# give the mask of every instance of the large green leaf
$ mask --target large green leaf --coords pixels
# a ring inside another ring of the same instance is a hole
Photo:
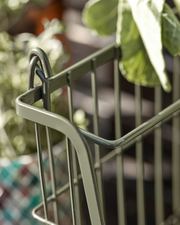
[[[133,16],[134,19],[138,28],[142,39],[150,60],[158,76],[164,90],[168,92],[171,91],[171,85],[165,70],[165,64],[162,52],[161,27],[161,16],[164,4],[164,0],[128,0],[130,4]]]
[[[94,0],[96,1],[90,1],[87,3],[86,4],[83,10],[82,17],[85,24],[97,34],[101,36],[109,35],[115,33],[116,31],[117,14],[117,10],[118,0],[106,0],[100,1]]]
[[[134,83],[139,83],[145,86],[154,86],[160,83],[157,75],[150,61],[140,35],[139,31],[133,18],[129,4],[127,0],[119,0],[118,10],[117,33],[116,38],[117,36],[117,43],[121,46],[122,54],[122,59],[120,63],[120,68],[122,73],[126,78],[128,80]]]
[[[172,55],[176,55],[176,54],[180,53],[180,24],[178,20],[174,14],[171,8],[166,4],[165,3],[162,15],[162,41],[164,45]]]

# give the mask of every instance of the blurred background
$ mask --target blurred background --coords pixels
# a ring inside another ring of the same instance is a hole
[[[101,38],[93,35],[89,29],[82,23],[82,10],[87,0],[0,0],[0,96],[0,154],[3,159],[0,163],[1,170],[0,175],[0,224],[6,225],[15,224],[30,224],[30,208],[35,205],[40,201],[39,193],[35,194],[36,198],[32,199],[38,184],[38,173],[34,170],[36,163],[36,159],[24,158],[19,161],[11,159],[12,165],[9,161],[9,158],[15,158],[35,152],[35,148],[34,126],[24,121],[15,114],[15,98],[26,91],[28,77],[27,73],[28,69],[28,51],[32,48],[38,46],[45,50],[49,58],[54,74],[58,73],[63,69],[81,60],[100,49],[114,42],[115,42],[115,35]],[[99,108],[100,137],[110,139],[114,139],[114,124],[113,75],[113,63],[110,62],[97,69]],[[137,224],[136,193],[136,176],[135,145],[124,156],[124,171],[126,196],[127,220],[128,224]],[[154,211],[154,150],[153,146],[154,140],[154,135],[152,132],[144,141],[144,157],[146,201],[147,213],[147,224],[155,224]],[[117,198],[116,191],[116,164],[114,160],[103,167],[104,184],[107,224],[117,224],[117,210],[115,202]],[[165,216],[168,217],[172,212],[172,194],[171,189],[172,185],[171,174],[171,146],[172,142],[171,133],[171,122],[164,125],[163,130],[163,165],[165,185],[164,193],[165,203]],[[93,131],[92,118],[93,112],[91,102],[92,104],[90,75],[88,74],[79,79],[75,84],[74,91],[74,110],[81,109],[85,112],[85,117],[89,120],[88,130]],[[121,77],[121,91],[122,103],[121,101],[123,135],[130,131],[135,127],[135,110],[134,85],[128,82],[125,78]],[[142,109],[143,121],[145,121],[154,115],[154,90],[151,88],[142,88],[143,97],[142,102]],[[55,94],[55,97],[60,96],[60,105],[59,110],[62,115],[68,117],[66,91],[62,89],[62,93]],[[166,68],[172,83],[173,61],[173,57],[164,49],[163,51],[166,64]],[[69,211],[69,201],[65,197],[64,218],[64,224],[71,224],[71,219]],[[63,182],[67,181],[66,169],[65,162],[57,157],[57,165],[62,164],[58,168],[58,173],[65,177]],[[162,104],[164,108],[172,103],[172,93],[168,94],[163,91],[163,100]],[[17,209],[17,204],[18,198],[22,198],[27,205],[27,209],[23,211],[23,216],[20,216],[21,208]],[[30,169],[21,165],[24,160],[30,165]],[[23,183],[27,186],[31,185],[31,189],[26,189],[19,186]],[[172,7],[174,6],[171,0],[166,2]],[[107,153],[108,149],[102,149],[103,153]],[[53,104],[58,103],[53,100]],[[38,223],[33,220],[34,224]],[[5,180],[4,184],[1,180]],[[85,224],[89,224],[88,220]],[[27,180],[27,173],[29,177]]]

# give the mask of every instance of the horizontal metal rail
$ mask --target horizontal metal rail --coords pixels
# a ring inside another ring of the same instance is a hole
[[[114,43],[102,49],[87,57],[74,65],[71,66],[64,70],[58,74],[53,76],[48,79],[49,91],[50,94],[60,88],[67,86],[69,83],[69,81],[73,81],[79,78],[85,74],[92,70],[92,64],[91,60],[96,59],[96,68],[106,63],[115,58],[117,49],[120,51],[120,47],[115,43]],[[27,92],[22,96],[22,100],[23,102],[31,105],[38,101],[38,100],[42,99],[42,85],[41,85],[34,88]],[[42,73],[42,71],[37,69],[36,73]],[[70,76],[69,74],[70,71]]]
[[[163,110],[155,116],[150,119],[139,126],[127,134],[120,138],[116,140],[110,140],[104,139],[93,134],[80,128],[77,128],[80,132],[82,134],[88,139],[94,142],[95,143],[110,149],[116,148],[120,146],[122,147],[140,135],[141,135],[148,130],[157,124],[161,122],[166,118],[180,109],[180,100],[178,100]],[[29,104],[24,103],[24,98],[28,96],[27,95],[28,92],[25,93],[17,98],[17,112],[19,115],[22,114],[21,116],[23,117],[26,115],[23,113],[23,109],[19,110],[19,107],[28,108],[30,109],[32,107],[32,113],[34,108],[35,110],[36,108],[32,106],[27,105]],[[51,114],[50,112],[46,111],[46,115]],[[43,114],[43,109],[42,112]],[[30,114],[29,112],[28,115]]]
[[[175,112],[180,109],[180,100],[177,101],[166,108],[159,113],[158,114],[142,124],[127,134],[120,138],[116,140],[107,140],[99,137],[91,133],[80,128],[79,129],[80,132],[88,139],[92,141],[97,144],[98,144],[107,148],[116,148],[120,146],[122,147],[124,146],[131,141],[141,135],[148,130],[157,124],[161,122],[166,118]]]
[[[36,214],[38,210],[40,210],[43,206],[43,202],[42,202],[35,207],[34,208],[32,211],[32,215],[39,220],[43,222],[46,222],[48,224],[54,224],[51,222],[48,223],[46,219],[44,219]],[[69,188],[69,183],[67,183],[67,184],[63,186],[63,187],[56,191],[56,196],[59,196],[66,192]],[[54,197],[55,196],[51,195],[47,198],[47,203],[51,202],[52,200],[53,202]]]

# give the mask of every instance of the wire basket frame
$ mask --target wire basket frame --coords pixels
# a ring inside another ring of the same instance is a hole
[[[53,77],[49,62],[44,52],[38,48],[32,50],[29,55],[30,66],[29,75],[28,91],[17,98],[16,102],[17,112],[20,116],[35,123],[37,149],[39,160],[39,169],[41,184],[43,202],[33,209],[33,216],[45,224],[61,224],[59,213],[57,197],[70,189],[71,206],[72,210],[72,224],[83,224],[81,208],[81,194],[79,186],[79,180],[82,179],[90,217],[91,224],[96,225],[102,225],[106,224],[106,215],[103,190],[102,165],[114,158],[116,159],[117,173],[117,197],[118,225],[127,225],[126,206],[124,184],[123,159],[123,155],[133,143],[136,147],[136,187],[137,209],[137,225],[143,225],[147,224],[144,187],[143,137],[154,130],[155,134],[154,146],[155,150],[154,156],[155,208],[155,224],[172,224],[172,221],[178,221],[178,210],[180,207],[180,151],[179,128],[180,124],[179,111],[180,110],[179,87],[180,82],[179,77],[179,58],[175,57],[173,95],[173,103],[163,110],[162,105],[162,91],[160,86],[155,86],[155,116],[142,124],[142,98],[141,87],[137,84],[135,87],[135,102],[136,106],[135,119],[135,128],[125,135],[122,134],[121,99],[121,95],[119,67],[119,61],[121,54],[120,47],[114,43],[109,46],[93,54],[58,74]],[[99,130],[97,73],[96,68],[112,60],[114,64],[114,82],[115,140],[107,140],[100,137]],[[73,102],[73,82],[88,72],[91,72],[91,77],[93,104],[93,126],[94,132],[91,133],[75,126],[73,122],[73,115],[74,111]],[[172,194],[173,210],[173,215],[165,219],[163,189],[163,171],[162,122],[169,120],[172,119],[172,170],[173,174],[172,178],[173,188]],[[54,167],[53,154],[51,140],[51,128],[56,130],[66,135],[66,143],[69,178],[69,183],[57,190],[54,174]],[[47,197],[45,184],[39,130],[39,124],[44,125],[46,128],[49,158],[51,167],[52,195]],[[51,111],[50,94],[63,87],[67,87],[68,93],[69,120]],[[50,221],[48,213],[48,203],[53,201],[54,221]],[[42,81],[42,85],[33,88],[34,76],[35,72]],[[87,140],[95,143],[95,157],[93,162],[91,152]],[[33,104],[43,98],[44,109],[36,108]],[[105,156],[101,157],[100,145],[111,150]],[[42,207],[44,210],[44,218],[37,215],[37,211]],[[78,164],[80,169],[80,174],[78,174]],[[40,66],[36,63],[40,61]]]

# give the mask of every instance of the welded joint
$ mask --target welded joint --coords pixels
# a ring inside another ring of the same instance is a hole
[[[67,77],[66,75],[68,85],[71,86],[72,82],[71,77],[71,71],[68,71],[67,73]]]

